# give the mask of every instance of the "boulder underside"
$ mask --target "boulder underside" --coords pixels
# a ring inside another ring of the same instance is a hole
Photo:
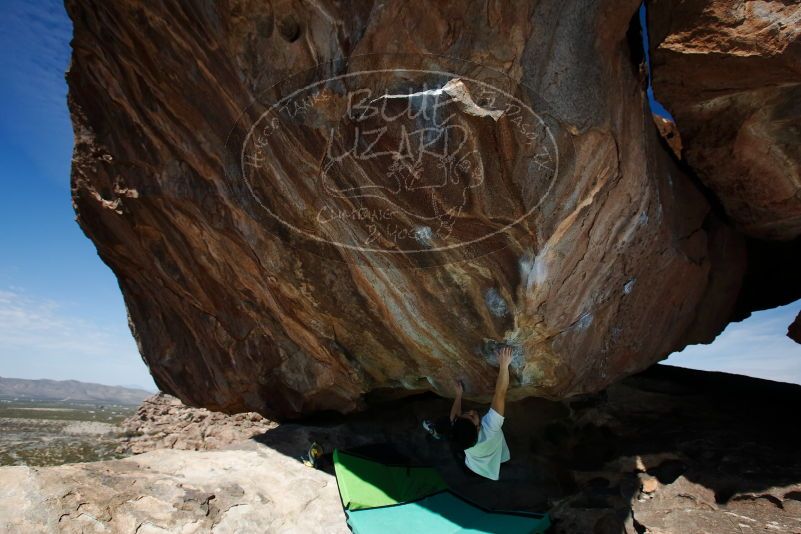
[[[590,6],[554,1],[487,4],[479,13],[474,3],[250,2],[149,4],[69,0],[66,5],[74,23],[73,58],[67,77],[75,140],[71,190],[79,224],[118,278],[138,347],[159,388],[191,405],[227,412],[254,411],[279,419],[323,410],[354,411],[370,402],[425,391],[451,396],[455,377],[464,381],[468,398],[486,401],[494,387],[497,346],[514,346],[511,398],[538,396],[556,399],[600,390],[691,343],[710,342],[733,317],[801,295],[748,275],[754,248],[764,237],[790,239],[800,233],[784,213],[772,232],[757,232],[699,184],[693,157],[699,142],[676,114],[689,166],[672,155],[651,119],[644,88],[635,1],[605,2]],[[796,239],[776,252],[776,258],[798,263]],[[782,135],[780,123],[773,122],[770,135]]]

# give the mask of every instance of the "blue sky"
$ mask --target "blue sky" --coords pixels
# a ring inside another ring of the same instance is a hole
[[[692,345],[679,352],[673,354],[661,363],[697,369],[728,372],[779,381],[801,384],[801,346],[786,336],[787,328],[801,309],[801,300],[782,307],[753,313],[749,318],[739,323],[731,323],[710,345]]]
[[[114,275],[99,259],[94,248],[75,223],[69,192],[69,174],[72,145],[72,132],[66,105],[66,84],[63,77],[70,55],[71,24],[60,1],[50,0],[3,0],[0,4],[0,123],[0,172],[3,193],[0,197],[0,272],[0,377],[72,379],[110,384],[137,385],[155,390],[155,385],[139,355],[127,325],[126,310]]]
[[[116,280],[74,221],[69,192],[69,174],[72,134],[65,101],[66,89],[63,73],[69,62],[71,26],[61,2],[52,0],[23,1],[7,0],[0,2],[0,135],[0,175],[3,193],[0,197],[0,278],[0,377],[72,379],[110,384],[135,385],[155,390],[152,380],[138,353],[127,325],[126,313]],[[782,308],[754,314],[751,319],[730,326],[712,345],[691,347],[670,357],[665,363],[696,368],[725,371],[801,383],[801,347],[785,337],[786,328],[801,307],[801,301]]]

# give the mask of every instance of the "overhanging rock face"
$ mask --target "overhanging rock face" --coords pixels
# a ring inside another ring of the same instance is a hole
[[[649,3],[655,94],[675,117],[685,146],[684,155],[704,183],[713,190],[738,229],[758,238],[788,240],[801,236],[801,23],[801,6],[796,2],[771,1],[761,2],[731,2],[727,0],[655,0]]]
[[[224,411],[256,411],[283,418],[326,409],[351,411],[374,399],[423,391],[452,394],[452,377],[463,378],[469,398],[487,399],[496,381],[493,349],[504,342],[516,346],[511,397],[563,397],[600,389],[659,360],[688,343],[711,340],[727,323],[745,273],[745,241],[719,218],[662,145],[644,101],[641,70],[626,35],[638,2],[605,2],[590,6],[561,1],[492,4],[478,11],[473,2],[176,3],[144,7],[137,2],[68,1],[75,28],[69,99],[76,135],[72,182],[78,221],[119,280],[139,347],[159,387],[188,403]]]

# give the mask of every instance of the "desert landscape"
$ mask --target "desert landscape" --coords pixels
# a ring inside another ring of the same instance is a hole
[[[36,466],[59,465],[66,463],[105,460],[119,457],[115,453],[122,430],[118,424],[135,411],[135,407],[61,402],[45,402],[0,400],[0,465],[21,465]]]
[[[117,450],[126,431],[121,425],[124,420],[135,413],[138,406],[150,393],[145,390],[69,381],[12,379],[0,377],[0,465],[48,466],[67,463],[105,460],[122,457]]]

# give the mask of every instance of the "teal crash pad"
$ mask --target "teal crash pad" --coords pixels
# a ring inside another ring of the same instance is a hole
[[[492,512],[484,510],[462,499],[449,491],[443,491],[413,502],[359,510],[346,510],[349,525],[354,534],[457,534],[490,533],[505,534],[544,533],[550,525],[549,515],[518,512]]]

